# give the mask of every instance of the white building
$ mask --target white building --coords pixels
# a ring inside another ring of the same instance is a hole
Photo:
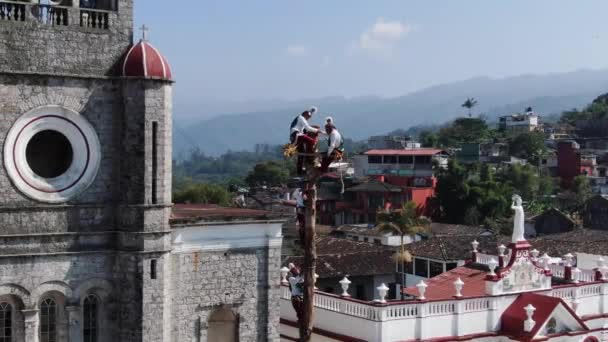
[[[500,251],[498,256],[482,254],[477,249],[477,243],[473,244],[472,261],[412,287],[404,289],[405,293],[413,298],[409,300],[386,300],[387,286],[378,286],[376,301],[363,301],[352,299],[349,294],[350,283],[346,277],[339,283],[343,290],[342,296],[318,292],[315,296],[315,327],[313,341],[570,341],[592,342],[608,341],[608,270],[602,258],[596,259],[597,267],[590,269],[579,269],[573,265],[573,255],[566,255],[563,265],[551,263],[553,259],[545,254],[540,256],[527,241],[520,239]],[[291,304],[290,290],[285,284],[282,288],[281,311],[281,337],[283,341],[295,341],[298,335],[296,314]]]
[[[499,118],[499,128],[508,132],[529,132],[534,131],[540,128],[540,116],[531,111],[529,111],[523,114],[518,114],[503,116]]]

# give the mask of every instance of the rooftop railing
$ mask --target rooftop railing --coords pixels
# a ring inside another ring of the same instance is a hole
[[[0,0],[0,22],[36,22],[43,25],[54,26],[75,26],[88,29],[97,30],[107,30],[110,28],[113,11],[109,10],[86,8],[80,8],[77,6],[63,6],[22,1]]]

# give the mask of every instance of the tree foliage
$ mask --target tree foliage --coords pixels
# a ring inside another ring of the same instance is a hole
[[[245,182],[251,186],[258,186],[262,185],[271,186],[278,186],[287,183],[290,175],[289,169],[286,163],[274,161],[268,161],[256,164],[246,177]]]
[[[560,119],[560,123],[575,126],[579,135],[586,137],[595,137],[608,135],[608,93],[599,96],[589,105],[581,111],[574,109],[563,113]]]
[[[546,153],[545,139],[543,134],[538,132],[525,132],[527,133],[522,133],[512,138],[509,142],[509,151],[511,156],[513,156],[535,162]]]
[[[474,225],[485,224],[490,221],[495,221],[507,217],[511,214],[510,210],[511,196],[515,193],[520,194],[527,201],[534,201],[539,202],[543,201],[554,191],[553,182],[544,180],[538,174],[536,168],[529,166],[512,165],[503,169],[495,170],[488,164],[478,165],[460,165],[456,160],[450,160],[447,169],[439,171],[436,192],[436,198],[441,210],[441,220],[449,223]]]
[[[188,181],[181,185],[180,188],[173,192],[173,202],[178,203],[216,204],[219,205],[226,206],[230,204],[231,197],[226,188],[220,185]]]
[[[452,124],[441,129],[438,134],[438,141],[441,146],[446,147],[458,146],[463,143],[478,143],[487,140],[491,135],[490,130],[485,120],[478,118],[457,118]]]
[[[474,108],[477,104],[477,101],[473,98],[467,98],[467,99],[461,106],[468,109],[468,113],[470,119],[471,116],[473,106]]]

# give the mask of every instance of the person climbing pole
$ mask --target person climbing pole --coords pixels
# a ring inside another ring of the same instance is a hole
[[[293,192],[292,197],[296,203],[296,220],[298,224],[298,228],[300,243],[302,244],[304,240],[305,222],[305,196],[301,188],[298,188]]]
[[[343,147],[344,143],[342,136],[335,126],[332,116],[326,119],[325,131],[328,136],[328,149],[327,153],[323,158],[321,166],[321,172],[327,172],[330,164],[333,162],[341,160],[344,151]]]
[[[290,143],[296,145],[298,154],[308,154],[314,153],[317,141],[316,136],[318,133],[322,133],[318,128],[311,126],[308,122],[314,113],[315,113],[319,110],[314,106],[294,118],[290,126]],[[298,155],[296,171],[298,175],[304,175],[304,166],[305,156],[301,155]]]
[[[289,284],[289,288],[291,292],[291,299],[292,305],[296,313],[299,322],[301,320],[303,311],[303,288],[304,278],[302,277],[300,269],[291,262],[289,265],[289,272],[287,277]]]

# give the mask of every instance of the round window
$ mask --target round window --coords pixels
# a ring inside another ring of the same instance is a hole
[[[73,152],[71,144],[67,138],[60,132],[52,130],[46,130],[35,134],[27,144],[26,151],[26,159],[28,164],[34,173],[39,176],[45,178],[52,178],[59,177],[67,171],[72,163],[73,156]]]
[[[56,203],[66,202],[87,188],[95,178],[100,164],[100,147],[98,138],[93,128],[86,119],[76,112],[60,106],[45,106],[33,110],[20,117],[15,123],[9,132],[4,147],[4,159],[7,172],[13,183],[19,190],[29,197],[43,202]]]

